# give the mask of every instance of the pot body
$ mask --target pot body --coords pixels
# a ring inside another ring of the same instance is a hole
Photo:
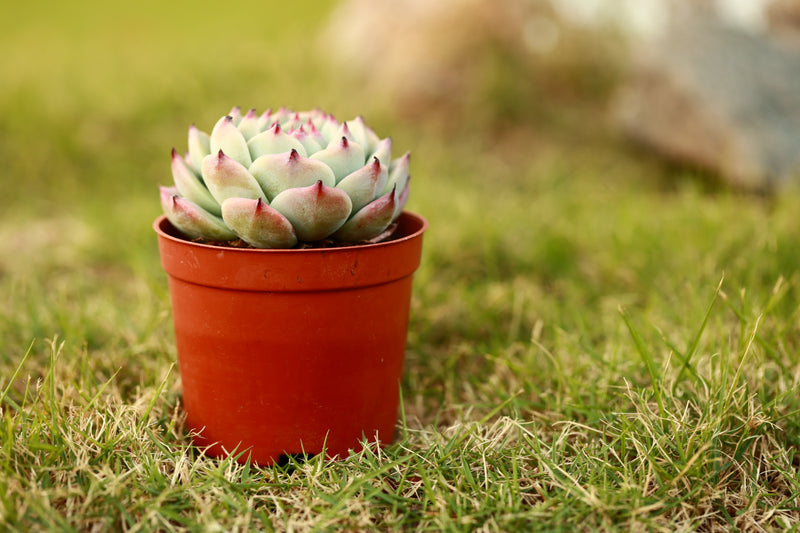
[[[397,419],[413,274],[420,262],[423,235],[428,223],[420,216],[405,212],[399,218],[398,238],[383,243],[339,248],[296,250],[254,250],[203,245],[184,240],[163,215],[153,224],[158,236],[162,265],[168,275],[185,411],[194,442],[212,456],[240,454],[239,459],[268,465],[286,454],[317,454],[324,451],[329,457],[344,456],[361,445],[363,439],[384,444],[392,441]]]

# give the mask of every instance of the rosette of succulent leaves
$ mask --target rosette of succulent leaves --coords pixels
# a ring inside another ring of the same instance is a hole
[[[291,248],[324,241],[355,244],[380,240],[390,231],[408,200],[410,153],[392,160],[392,138],[380,138],[360,117],[342,122],[321,110],[297,112],[284,108],[259,114],[253,108],[244,115],[235,107],[231,112],[218,120],[209,134],[191,125],[188,134],[188,152],[182,156],[173,148],[171,168],[175,186],[161,188],[161,202],[166,218],[189,239],[217,243],[243,241],[255,248]]]

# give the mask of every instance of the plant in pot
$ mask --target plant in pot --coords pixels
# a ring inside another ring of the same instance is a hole
[[[425,219],[403,210],[409,194],[409,153],[393,160],[391,138],[380,139],[360,118],[343,122],[322,111],[295,112],[285,109],[243,114],[236,108],[216,122],[209,135],[191,125],[185,157],[172,149],[173,187],[161,187],[163,214],[154,222],[163,267],[168,276],[186,420],[195,442],[214,457],[236,452],[240,459],[268,465],[285,455],[326,453],[330,457],[343,456],[366,441],[391,443],[396,425],[413,275],[420,261]]]

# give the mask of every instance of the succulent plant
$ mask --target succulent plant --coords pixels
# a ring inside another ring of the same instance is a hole
[[[324,240],[358,243],[381,238],[401,213],[409,194],[409,153],[392,161],[392,138],[380,139],[361,117],[341,123],[331,115],[319,110],[296,112],[283,108],[258,115],[253,108],[243,115],[237,107],[218,120],[209,135],[192,125],[188,133],[188,151],[183,157],[173,147],[171,167],[175,186],[161,188],[161,202],[165,215],[174,226],[189,238],[217,242],[241,240],[256,248],[288,248]]]

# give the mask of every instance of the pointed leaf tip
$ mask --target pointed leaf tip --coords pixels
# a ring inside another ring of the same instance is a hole
[[[367,241],[379,235],[389,227],[393,218],[396,208],[395,189],[368,204],[349,218],[349,220],[332,236],[336,239],[353,242]]]
[[[334,140],[325,148],[311,155],[311,158],[320,160],[329,166],[335,174],[337,183],[354,171],[364,166],[365,159],[365,153],[362,147],[358,143],[349,141],[346,137],[342,136],[339,141]]]
[[[212,214],[216,215],[220,215],[220,207],[218,203],[210,193],[203,181],[198,174],[202,170],[199,168],[194,169],[192,164],[178,154],[177,150],[173,148],[172,154],[171,169],[174,183],[180,194]]]
[[[297,243],[297,238],[291,224],[287,218],[260,199],[256,200],[241,198],[231,198],[223,202],[222,209],[223,220],[242,239],[257,248],[290,248]]]
[[[272,202],[271,207],[282,213],[292,224],[297,236],[300,241],[313,242],[327,237],[343,225],[351,213],[353,203],[344,191],[331,187],[325,187],[320,179],[314,184],[307,187],[288,189],[280,193]]]
[[[170,202],[174,199],[173,198],[179,194],[177,187],[173,186],[168,187],[166,186],[159,186],[159,190],[162,206],[166,206]]]
[[[337,182],[333,170],[321,161],[304,157],[299,150],[283,152],[285,153],[265,154],[254,161],[249,170],[259,183],[270,201],[281,192],[290,188],[310,186],[321,180],[324,185],[333,186]]]
[[[247,141],[242,133],[236,126],[234,119],[231,115],[227,115],[219,120],[212,130],[209,141],[209,153],[215,153],[219,150],[224,150],[227,155],[243,165],[248,166],[253,163],[247,146]]]
[[[305,157],[307,153],[301,142],[285,132],[279,122],[276,121],[269,129],[264,131],[250,139],[247,145],[250,151],[253,161],[264,155],[288,152],[295,148],[300,155]]]
[[[247,141],[261,132],[261,126],[255,108],[251,108],[243,118],[238,123],[237,127]]]
[[[173,226],[192,239],[200,238],[225,241],[236,237],[220,218],[208,212],[193,202],[176,194],[171,194],[174,188],[161,188],[161,202],[164,213]]]
[[[199,172],[200,166],[203,158],[210,153],[210,139],[208,134],[200,130],[193,124],[189,127],[188,134],[188,148],[192,167]]]
[[[202,173],[206,186],[213,197],[220,204],[230,197],[239,197],[255,199],[263,197],[264,193],[256,180],[246,167],[220,150],[216,156],[212,155],[207,156],[202,162]]]
[[[337,183],[336,187],[345,191],[350,197],[353,202],[353,212],[357,211],[380,196],[388,180],[388,174],[387,167],[379,162],[379,158],[373,158],[373,161],[352,172]]]
[[[375,142],[373,147],[372,156],[377,158],[388,167],[391,165],[391,158],[392,140],[390,136]]]
[[[396,202],[395,209],[393,217],[393,221],[397,219],[402,212],[407,202],[410,195],[410,176],[405,182],[404,186],[401,190],[397,191],[397,184],[394,185],[393,191],[396,198]]]

